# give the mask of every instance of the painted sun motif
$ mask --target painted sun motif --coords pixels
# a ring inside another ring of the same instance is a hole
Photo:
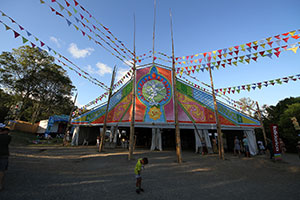
[[[162,113],[159,108],[158,108],[154,106],[155,107],[150,108],[149,113],[148,111],[149,116],[151,119],[155,120],[159,119]]]

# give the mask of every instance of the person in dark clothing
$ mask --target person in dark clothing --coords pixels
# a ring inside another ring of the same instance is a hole
[[[7,169],[8,168],[8,164],[9,148],[8,147],[11,140],[11,136],[9,134],[10,130],[7,128],[0,128],[0,191],[3,190],[4,184],[4,173]]]

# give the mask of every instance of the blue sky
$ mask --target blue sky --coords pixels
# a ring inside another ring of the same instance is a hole
[[[156,31],[155,50],[171,56],[171,47],[169,11],[171,7],[173,18],[173,25],[175,45],[175,57],[192,55],[230,47],[243,44],[287,32],[300,29],[300,0],[254,0],[250,1],[236,0],[216,0],[212,1],[188,0],[183,1],[175,0],[157,0]],[[118,79],[130,68],[94,42],[90,40],[72,26],[68,26],[65,19],[54,14],[46,4],[41,4],[39,0],[0,0],[1,10],[30,32],[57,52],[64,56],[102,82],[109,86],[113,66],[118,65]],[[101,23],[107,27],[128,49],[133,50],[133,13],[136,17],[136,48],[137,56],[152,51],[153,9],[153,0],[78,0],[78,2]],[[236,67],[228,67],[213,71],[215,88],[222,88],[260,82],[292,75],[300,74],[300,50],[296,54],[291,51],[282,52],[279,57],[273,56],[273,59],[263,58],[249,64],[240,64]],[[278,101],[291,96],[295,97],[300,96],[300,80],[286,84],[264,87],[260,90],[243,91],[239,94],[226,94],[230,97],[237,100],[243,97],[248,97],[262,104],[275,105]],[[82,106],[106,92],[101,88],[95,85],[66,68],[71,79],[79,92],[77,105]],[[5,31],[5,27],[0,23],[0,51],[10,51],[24,44],[19,36],[16,40],[11,31]],[[65,10],[61,11],[59,5],[48,0],[43,0],[61,13],[74,24],[83,29],[73,17],[69,17]],[[208,71],[192,74],[203,82],[210,83]],[[25,37],[27,32],[21,32],[16,24],[12,24],[10,20],[1,16],[0,20],[16,30]],[[76,9],[86,17],[89,17],[77,5]],[[65,0],[55,0],[66,8]],[[74,7],[74,0],[67,0]],[[101,28],[94,20],[89,21]],[[152,59],[148,59],[143,62],[145,64]]]

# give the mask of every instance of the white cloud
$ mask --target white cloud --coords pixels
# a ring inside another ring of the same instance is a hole
[[[99,62],[96,65],[96,69],[95,69],[90,65],[89,64],[86,68],[88,73],[91,74],[98,74],[100,76],[104,76],[106,74],[112,74],[113,69],[107,65],[103,63]]]
[[[61,46],[61,40],[56,38],[53,36],[50,37],[50,41],[51,41],[56,44],[56,45],[59,49]]]
[[[92,48],[79,49],[75,43],[71,43],[68,49],[68,50],[72,55],[75,58],[84,58],[89,55],[91,55],[91,53],[95,50]]]

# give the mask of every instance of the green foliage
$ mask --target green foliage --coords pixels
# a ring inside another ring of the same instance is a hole
[[[300,122],[300,97],[295,98],[291,97],[285,99],[278,102],[276,106],[271,106],[267,108],[266,109],[266,110],[268,114],[263,120],[267,135],[270,139],[271,136],[270,127],[271,124],[278,124],[279,128],[279,134],[282,139],[286,145],[288,151],[296,151],[295,147],[298,139],[299,139],[297,135],[299,132],[296,131],[293,124],[291,120],[291,117],[296,117]]]
[[[0,56],[0,86],[6,90],[11,92],[14,99],[14,104],[20,101],[22,105],[17,115],[12,118],[33,122],[33,123],[42,119],[46,119],[50,116],[56,114],[66,114],[68,115],[72,107],[71,97],[73,86],[71,81],[62,67],[54,63],[54,58],[45,51],[39,51],[38,49],[27,46],[23,46],[15,50],[14,48],[12,52],[3,52]]]

